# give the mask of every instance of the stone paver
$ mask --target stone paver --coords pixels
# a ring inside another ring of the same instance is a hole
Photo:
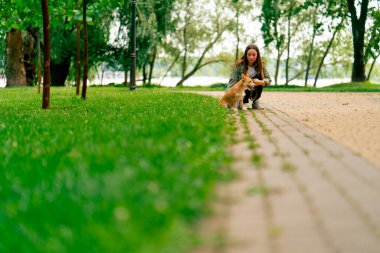
[[[308,206],[309,212],[314,222],[314,227],[318,232],[328,249],[318,252],[380,252],[379,222],[378,218],[380,213],[380,193],[377,189],[380,178],[380,170],[358,157],[345,147],[333,142],[323,135],[316,132],[274,108],[261,111],[253,111],[255,121],[269,129],[270,133],[266,135],[270,143],[277,147],[284,164],[290,164],[294,167],[292,171],[285,172],[283,168],[271,167],[267,170],[281,170],[292,177],[294,184],[298,185],[298,189],[303,195],[303,203],[296,204],[298,210],[302,205]],[[304,252],[303,250],[295,251],[289,247],[298,248],[303,244],[282,246],[277,252]],[[292,212],[282,212],[279,216],[286,220],[281,222],[284,226],[293,227],[295,222],[289,226],[289,221],[286,221],[287,216],[293,216]],[[309,248],[321,246],[320,242],[314,239]],[[357,164],[351,165],[348,160],[357,160]],[[289,200],[295,196],[288,196]],[[258,135],[262,134],[257,130]]]
[[[246,111],[240,117],[235,115],[238,132],[238,142],[231,150],[236,159],[232,167],[240,174],[238,179],[227,185],[223,185],[224,191],[228,196],[221,209],[224,210],[223,219],[219,219],[219,224],[225,240],[223,246],[207,252],[236,253],[240,252],[277,253],[328,253],[332,252],[353,253],[380,253],[380,169],[355,154],[351,150],[308,127],[277,109],[266,105],[268,109]],[[261,165],[257,166],[251,161],[254,155],[262,157]],[[249,144],[247,132],[258,146],[253,148]],[[248,121],[245,127],[242,121],[242,116]]]

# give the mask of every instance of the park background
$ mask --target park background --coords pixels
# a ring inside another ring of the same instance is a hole
[[[348,129],[353,135],[342,135],[345,140],[363,139],[365,152],[369,146],[377,153],[378,118],[379,65],[375,63],[379,55],[379,1],[206,1],[178,0],[118,1],[0,0],[0,67],[3,83],[11,87],[0,90],[0,252],[102,252],[165,253],[190,252],[201,245],[210,244],[218,249],[225,247],[226,238],[217,233],[210,241],[197,231],[202,219],[213,214],[210,206],[215,200],[216,187],[240,178],[232,164],[235,159],[227,149],[240,141],[236,137],[237,130],[248,130],[248,120],[260,112],[232,114],[218,104],[215,98],[180,92],[192,77],[201,77],[191,85],[207,85],[216,81],[219,85],[205,88],[223,92],[234,62],[242,54],[246,44],[255,43],[259,45],[273,80],[272,85],[266,89],[265,99],[279,95],[269,103],[296,111],[304,123],[316,123],[319,129],[343,133]],[[130,83],[131,61],[131,12],[133,3],[137,4],[137,80],[142,85],[132,92],[123,86]],[[292,84],[313,86],[317,77],[317,87],[328,85],[327,79],[345,84],[324,89],[310,87],[311,91],[373,91],[369,93],[340,92],[341,99],[325,93],[280,93],[266,91],[293,89]],[[252,156],[248,157],[248,168],[259,173],[274,156],[256,152],[255,136],[245,131]],[[48,47],[43,41],[41,2],[48,5],[50,16],[51,55],[42,52]],[[41,95],[36,86],[42,75],[43,57],[51,72],[51,85],[44,77],[45,93],[52,102],[41,109]],[[247,194],[254,199],[266,198],[268,191],[263,185],[251,184]],[[99,86],[88,87],[88,97],[79,97],[78,87],[87,81],[87,74],[91,83]],[[166,73],[169,78],[177,78],[170,84],[178,89],[157,88]],[[298,173],[294,166],[287,170],[276,168],[279,173]],[[207,83],[204,76],[224,78]],[[369,201],[366,206],[377,208],[377,201]],[[263,124],[263,134],[271,134]],[[114,83],[106,87],[98,87],[109,82]],[[317,110],[317,115],[310,113],[310,109]],[[360,137],[364,132],[370,140]],[[276,226],[274,235],[280,235]]]
[[[194,1],[186,0],[180,1],[137,1],[137,84],[159,84],[167,86],[196,85],[209,85],[213,83],[227,83],[234,61],[243,54],[245,46],[252,43],[258,44],[273,79],[273,84],[286,84],[307,85],[319,87],[350,81],[352,77],[354,54],[353,38],[352,19],[357,18],[358,32],[364,29],[363,45],[359,45],[362,59],[357,60],[365,64],[365,78],[373,83],[380,83],[380,68],[376,61],[379,55],[379,1],[368,1],[364,27],[360,17],[361,7],[356,3],[357,17],[351,14],[346,1]],[[104,2],[88,1],[87,15],[88,27],[88,78],[90,83],[99,85],[128,82],[131,64],[130,57],[131,1],[108,1]],[[40,6],[32,1],[11,1],[1,0],[1,7],[3,11],[0,27],[0,87],[6,86],[6,80],[10,80],[9,85],[36,85],[38,78],[38,59],[43,60],[43,50],[38,50],[38,44],[42,45],[42,17]],[[51,20],[51,73],[53,86],[76,85],[78,51],[83,57],[83,30],[80,38],[80,52],[77,48],[78,30],[83,29],[83,12],[81,8],[81,1],[49,1]],[[17,69],[7,71],[7,65]],[[24,64],[11,64],[18,61]]]

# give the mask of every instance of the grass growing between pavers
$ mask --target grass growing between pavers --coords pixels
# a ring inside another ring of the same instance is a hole
[[[282,166],[283,166],[282,169],[285,173],[286,172],[290,173],[295,172],[297,171],[297,167],[293,164],[289,162],[284,162]]]
[[[0,252],[131,252],[135,253],[166,252],[186,252],[198,242],[192,228],[198,219],[207,212],[207,202],[211,200],[214,184],[229,173],[219,168],[227,168],[231,159],[225,150],[231,140],[224,138],[232,130],[226,122],[228,112],[212,98],[193,94],[170,93],[146,89],[130,92],[123,88],[89,88],[86,102],[74,96],[74,88],[53,88],[51,92],[51,109],[41,110],[41,100],[34,88],[0,89],[0,239]]]
[[[262,156],[263,155],[258,154],[254,153],[256,154],[253,154],[252,159],[252,161],[256,168],[262,168],[264,166],[264,162]]]
[[[240,111],[240,120],[242,125],[244,129],[244,133],[245,139],[249,144],[249,148],[252,149],[253,153],[251,159],[252,162],[256,169],[257,168],[262,168],[264,165],[262,154],[257,153],[257,149],[259,146],[259,145],[252,135],[251,136],[250,132],[246,116],[244,112],[245,111]]]

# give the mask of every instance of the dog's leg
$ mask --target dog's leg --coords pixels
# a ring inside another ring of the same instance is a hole
[[[229,108],[230,107],[228,103],[227,102],[223,100],[219,100],[219,103],[224,107]]]
[[[237,104],[238,103],[233,103],[230,108],[233,112],[237,112],[238,111]]]
[[[239,106],[242,110],[246,111],[247,109],[244,104],[243,101],[243,99],[242,99],[240,100],[239,101]]]

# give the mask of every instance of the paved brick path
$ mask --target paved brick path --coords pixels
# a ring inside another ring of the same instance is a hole
[[[235,116],[238,127],[237,142],[231,149],[236,159],[232,167],[239,173],[239,179],[221,187],[220,195],[223,200],[217,207],[217,228],[225,240],[224,244],[205,252],[232,253],[248,252],[269,253],[328,253],[332,252],[353,253],[380,253],[380,168],[375,167],[343,146],[274,108],[268,107],[264,110],[250,110]]]

